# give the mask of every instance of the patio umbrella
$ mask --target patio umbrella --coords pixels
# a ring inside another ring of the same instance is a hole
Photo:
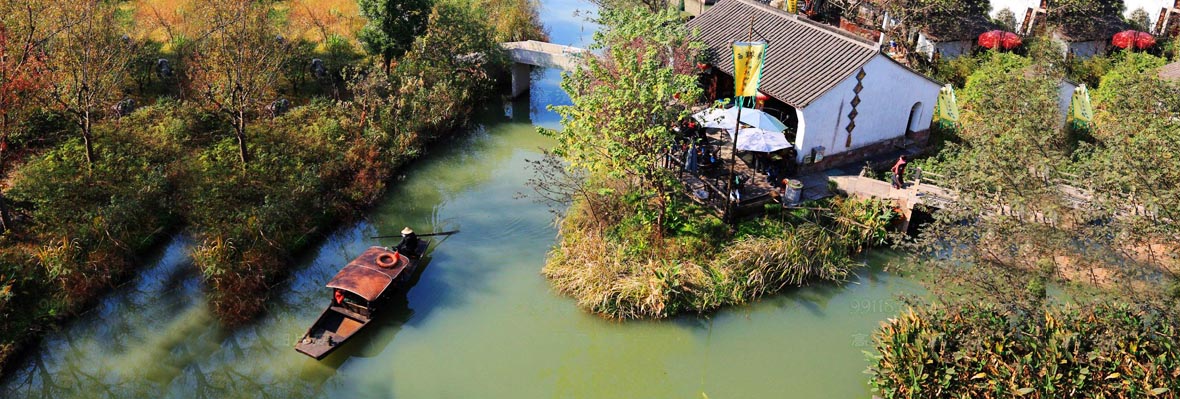
[[[1143,32],[1132,30],[1127,30],[1115,34],[1112,38],[1112,44],[1117,47],[1126,49],[1127,48],[1134,47],[1141,50],[1151,47],[1155,44],[1155,38],[1150,34]]]
[[[743,128],[737,136],[737,149],[747,151],[770,153],[782,149],[791,147],[792,145],[781,131],[772,131],[755,128]],[[732,140],[734,134],[733,129],[728,129]]]
[[[719,129],[728,127],[732,128],[734,125],[733,119],[735,115],[729,115],[727,116],[726,109],[710,108],[693,114],[693,118],[699,122],[704,128],[715,128]]]
[[[1022,41],[1020,37],[1013,33],[1000,30],[994,30],[981,34],[978,38],[978,44],[983,47],[993,49],[1002,48],[1006,50],[1010,50],[1021,45]]]
[[[717,128],[730,129],[734,128],[738,111],[737,106],[725,109],[708,109],[694,114],[693,117],[706,128]],[[783,131],[787,129],[786,125],[776,118],[758,109],[750,108],[745,108],[741,110],[741,122],[750,126],[761,129],[772,131]]]

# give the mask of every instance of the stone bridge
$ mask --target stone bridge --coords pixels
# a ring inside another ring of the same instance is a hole
[[[533,67],[557,68],[569,71],[580,68],[583,62],[582,55],[588,51],[581,48],[530,40],[526,41],[502,43],[501,46],[508,52],[514,63],[511,69],[512,87],[512,97],[517,97],[529,89],[530,81],[530,74]]]

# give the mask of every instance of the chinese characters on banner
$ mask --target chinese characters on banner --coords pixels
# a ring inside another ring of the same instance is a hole
[[[735,42],[733,46],[735,72],[734,76],[735,82],[735,97],[756,97],[763,63],[767,46],[767,42],[761,41],[754,42]]]

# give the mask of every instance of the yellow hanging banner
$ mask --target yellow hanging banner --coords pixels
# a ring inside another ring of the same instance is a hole
[[[788,12],[793,13],[797,13],[798,11],[798,0],[786,0],[785,5],[785,10]]]
[[[736,97],[756,97],[767,44],[761,40],[756,42],[735,42],[733,46],[735,71],[734,76]]]

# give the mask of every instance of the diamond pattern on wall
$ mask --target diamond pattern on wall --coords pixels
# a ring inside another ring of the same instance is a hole
[[[853,90],[854,96],[850,103],[852,105],[852,109],[848,115],[849,122],[846,128],[848,135],[846,139],[845,146],[847,148],[851,147],[852,141],[852,133],[855,128],[855,119],[858,114],[857,107],[861,102],[859,95],[859,93],[864,89],[863,80],[866,75],[865,71],[863,68],[855,75],[857,82]]]

